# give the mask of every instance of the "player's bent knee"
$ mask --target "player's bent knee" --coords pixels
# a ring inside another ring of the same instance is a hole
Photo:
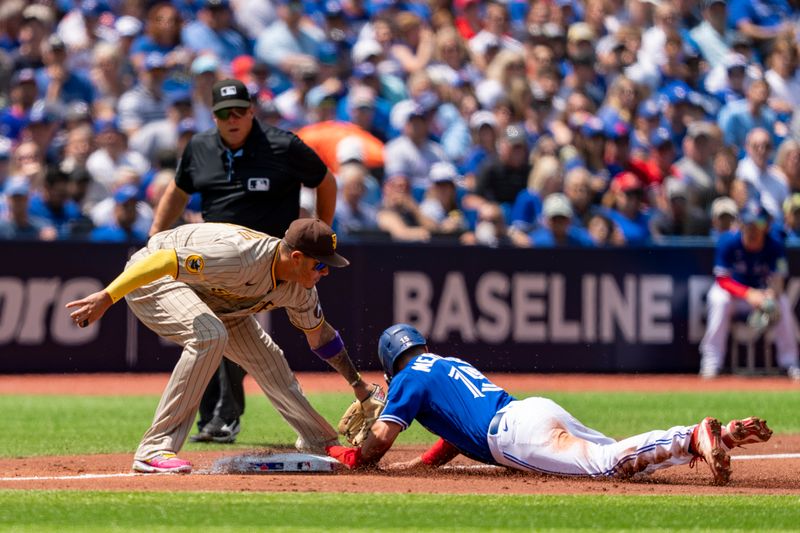
[[[223,323],[220,319],[213,315],[208,314],[204,314],[196,317],[193,323],[193,328],[196,340],[200,343],[214,343],[227,344],[228,338],[228,332]]]

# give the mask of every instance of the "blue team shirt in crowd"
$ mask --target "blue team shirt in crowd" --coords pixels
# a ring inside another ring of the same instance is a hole
[[[418,356],[411,360],[405,368],[398,373],[390,383],[386,407],[378,420],[396,423],[406,430],[415,418],[428,430],[444,439],[465,455],[479,461],[491,464],[495,463],[488,446],[487,435],[490,422],[497,412],[515,399],[502,389],[491,382],[470,364],[456,358],[443,358],[434,354],[426,353]]]
[[[714,276],[730,276],[736,281],[746,286],[761,289],[767,288],[767,278],[773,273],[786,275],[788,271],[788,264],[786,259],[784,245],[771,234],[766,235],[764,246],[760,252],[750,252],[745,249],[742,242],[741,231],[722,234],[717,244],[714,271]]]

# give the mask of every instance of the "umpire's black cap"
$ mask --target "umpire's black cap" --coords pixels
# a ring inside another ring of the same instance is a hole
[[[349,265],[349,261],[336,252],[337,240],[336,235],[326,223],[318,219],[308,218],[302,218],[291,223],[285,234],[283,241],[287,246],[332,267],[344,267]]]
[[[234,79],[225,79],[215,83],[212,88],[212,111],[216,111],[228,108],[248,108],[251,104],[250,95],[245,85],[241,81]]]

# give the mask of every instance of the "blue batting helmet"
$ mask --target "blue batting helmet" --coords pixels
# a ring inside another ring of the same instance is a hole
[[[400,323],[391,326],[384,331],[379,339],[378,354],[388,383],[394,375],[394,364],[401,354],[412,347],[426,345],[427,343],[424,337],[417,329],[412,326],[407,324]]]

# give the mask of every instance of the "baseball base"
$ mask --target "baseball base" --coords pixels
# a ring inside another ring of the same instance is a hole
[[[268,474],[291,473],[330,473],[346,469],[346,467],[331,457],[301,453],[259,454],[250,454],[224,457],[215,461],[209,473],[214,474]]]

